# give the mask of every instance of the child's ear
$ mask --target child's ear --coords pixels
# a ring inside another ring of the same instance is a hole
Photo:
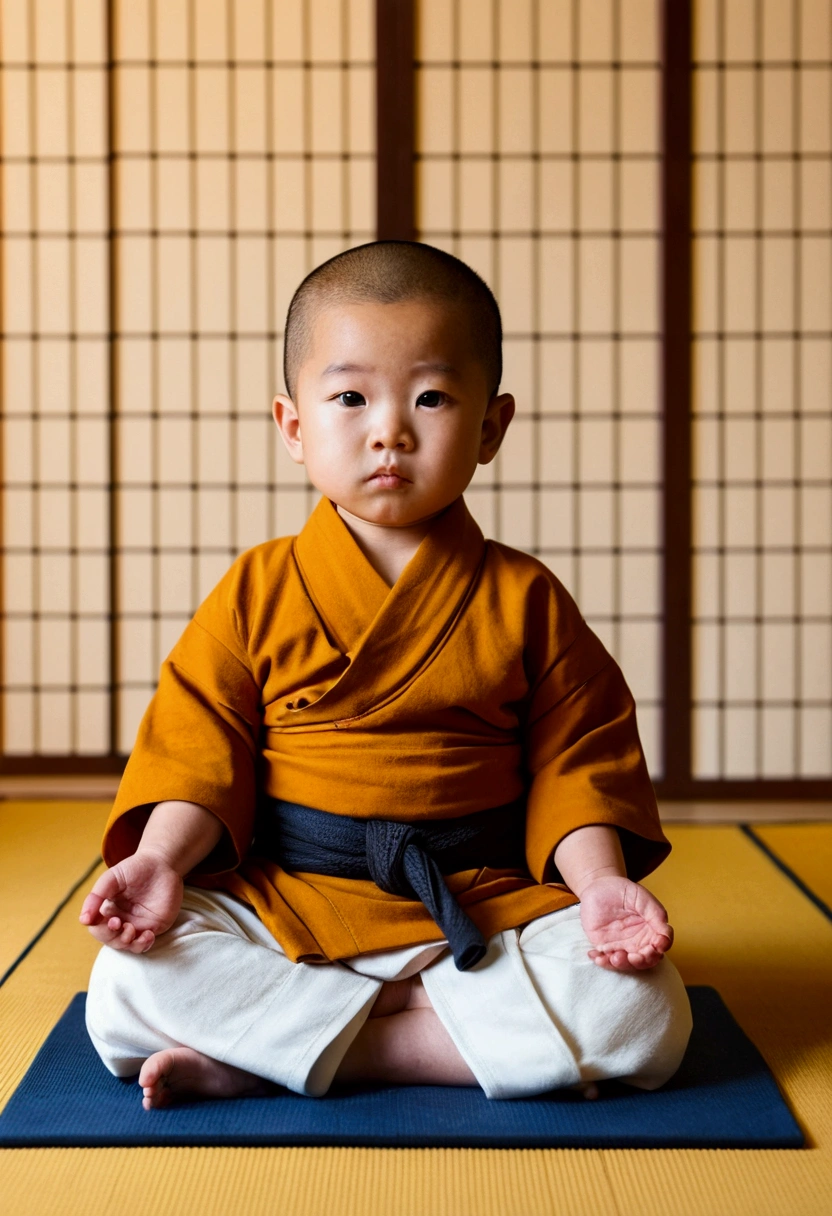
[[[492,398],[489,402],[482,425],[481,444],[478,463],[488,464],[494,457],[499,449],[508,426],[515,412],[516,404],[512,394],[501,394]]]
[[[301,465],[304,461],[301,432],[297,408],[291,398],[284,394],[277,394],[273,400],[272,415],[292,460]]]

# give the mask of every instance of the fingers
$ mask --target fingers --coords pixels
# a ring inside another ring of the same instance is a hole
[[[137,954],[144,953],[149,950],[155,941],[155,935],[149,928],[139,933],[131,922],[123,922],[118,916],[111,916],[107,921],[88,926],[90,934],[100,942],[113,948]]]
[[[673,941],[673,930],[668,921],[666,908],[648,891],[650,899],[648,906],[642,911],[645,918],[657,936],[667,939],[667,945],[659,947],[663,950],[669,949]]]
[[[92,925],[99,925],[104,924],[115,916],[122,917],[124,912],[115,901],[110,898],[103,898],[99,895],[95,895],[91,892],[84,901],[79,919],[83,924]]]
[[[624,973],[645,970],[653,967],[659,963],[663,957],[663,952],[647,947],[643,952],[628,952],[622,949],[613,950],[608,953],[601,950],[594,949],[589,951],[588,955],[594,963],[604,969],[618,971]]]
[[[123,890],[124,884],[121,873],[118,867],[112,867],[99,877],[84,900],[79,918],[81,923],[89,925],[95,923],[105,902],[112,899]]]
[[[83,903],[79,919],[84,924],[94,924],[100,913],[101,907],[105,900],[103,895],[91,891],[86,897]]]
[[[652,950],[662,956],[670,948],[673,942],[673,931],[670,925],[666,923],[662,925],[651,925],[652,932],[649,936],[650,940],[648,945],[642,948],[642,950]]]

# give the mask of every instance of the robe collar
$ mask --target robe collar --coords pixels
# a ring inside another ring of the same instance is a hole
[[[391,589],[365,556],[331,500],[322,496],[294,543],[294,553],[307,592],[330,635],[344,655],[353,650],[381,608]]]
[[[293,551],[305,589],[325,627],[349,662],[342,674],[329,687],[295,694],[292,708],[279,711],[277,727],[320,727],[324,723],[342,725],[379,707],[404,690],[436,653],[472,591],[485,557],[486,542],[461,495],[436,519],[392,588],[388,587],[361,550],[331,500],[322,497],[294,542]],[[310,703],[297,709],[296,702],[303,698]]]

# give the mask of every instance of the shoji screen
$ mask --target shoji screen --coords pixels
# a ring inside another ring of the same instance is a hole
[[[539,555],[571,590],[588,620],[620,661],[638,701],[639,722],[652,773],[660,776],[660,405],[657,379],[659,360],[659,4],[653,0],[558,0],[420,0],[417,10],[417,220],[420,238],[456,253],[484,275],[502,305],[505,333],[504,390],[515,393],[519,407],[498,460],[482,469],[467,497],[487,534]]]
[[[74,0],[3,0],[5,438],[4,637],[5,724],[1,750],[7,754],[129,753],[161,663],[200,601],[243,548],[300,528],[315,499],[301,469],[286,458],[269,412],[272,395],[281,385],[282,327],[291,293],[305,273],[328,256],[375,236],[372,0]]]
[[[119,631],[122,644],[120,750],[128,751],[163,659],[194,610],[239,552],[265,539],[299,530],[315,500],[301,468],[289,461],[270,415],[271,397],[281,383],[281,331],[291,293],[304,275],[327,256],[374,237],[372,11],[370,0],[197,0],[121,1],[116,24],[117,196],[117,396],[119,448]]]
[[[827,0],[699,0],[695,8],[695,218],[694,399],[695,473],[694,500],[694,772],[697,777],[815,778],[832,776],[832,417],[829,406],[832,377],[832,8]]]
[[[110,746],[109,519],[109,340],[106,32],[101,0],[78,0],[73,4],[2,0],[2,231],[3,559],[2,566],[3,652],[2,751],[7,754],[108,752]]]

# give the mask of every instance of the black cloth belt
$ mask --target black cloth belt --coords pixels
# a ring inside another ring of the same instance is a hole
[[[449,943],[457,969],[464,971],[474,967],[486,953],[485,939],[448,889],[441,875],[487,866],[502,869],[525,869],[525,796],[511,803],[457,818],[409,823],[378,819],[360,819],[323,811],[269,797],[261,797],[252,851],[279,863],[283,869],[374,881],[384,892],[421,900]]]

